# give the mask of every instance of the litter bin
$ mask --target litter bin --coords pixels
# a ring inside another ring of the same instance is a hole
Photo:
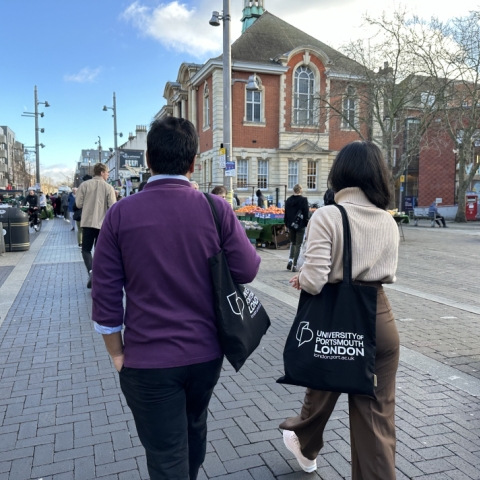
[[[3,229],[7,231],[4,238],[6,252],[25,251],[30,249],[30,242],[28,224],[28,214],[22,212],[20,208],[12,207],[8,208],[0,208],[0,221],[3,225]]]
[[[476,220],[476,218],[478,211],[478,195],[474,193],[467,193],[466,196],[466,219],[467,221]]]

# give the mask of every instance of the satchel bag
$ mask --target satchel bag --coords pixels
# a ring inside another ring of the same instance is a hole
[[[82,209],[76,209],[73,214],[73,220],[78,222],[81,221]]]
[[[376,377],[374,373],[376,349],[376,327],[377,287],[352,284],[352,259],[350,227],[346,211],[342,206],[336,205],[342,215],[344,238],[343,265],[343,281],[339,283],[326,283],[319,295],[311,295],[304,291],[301,292],[297,314],[287,339],[283,354],[285,375],[276,381],[279,383],[302,386],[317,390],[366,395],[376,399],[374,388],[376,384]]]
[[[227,359],[237,372],[257,347],[270,326],[270,319],[264,308],[255,294],[247,287],[237,284],[232,278],[223,248],[218,254],[208,259],[212,276],[218,334],[221,347]],[[205,194],[210,205],[215,223],[220,239],[220,245],[222,246],[221,230],[215,205],[209,195]]]

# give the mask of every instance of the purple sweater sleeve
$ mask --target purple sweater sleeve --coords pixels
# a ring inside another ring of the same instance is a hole
[[[218,198],[214,198],[221,226],[222,236],[221,241],[223,248],[233,280],[242,284],[249,283],[254,280],[257,274],[261,260],[255,249],[246,235],[246,233],[230,206],[222,199]]]
[[[103,223],[95,249],[92,273],[92,319],[100,325],[110,327],[117,327],[123,324],[124,315],[123,298],[123,290],[125,279],[121,255],[112,226],[112,218],[115,214],[117,209],[113,208],[108,210],[107,214]]]

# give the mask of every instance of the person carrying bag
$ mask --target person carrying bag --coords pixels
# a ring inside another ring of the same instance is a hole
[[[324,445],[323,433],[341,392],[348,393],[352,465],[352,480],[395,480],[395,380],[399,357],[399,339],[393,314],[382,284],[394,282],[398,258],[399,233],[394,220],[386,210],[391,199],[389,173],[380,150],[372,142],[354,142],[345,146],[336,157],[329,175],[329,183],[335,194],[335,203],[341,207],[330,205],[315,211],[308,225],[305,262],[300,271],[290,282],[294,288],[302,290],[296,321],[285,347],[285,377],[281,382],[307,386],[304,404],[298,416],[286,419],[281,425],[285,446],[294,454],[304,472],[312,472],[317,469],[316,458]]]

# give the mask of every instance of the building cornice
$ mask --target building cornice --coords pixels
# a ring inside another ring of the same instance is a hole
[[[288,67],[276,64],[264,64],[252,62],[234,61],[232,64],[232,71],[253,72],[259,74],[270,74],[281,75],[288,71]],[[201,69],[193,76],[188,85],[197,86],[202,84],[210,75],[215,69],[223,69],[223,64],[222,59],[211,59],[205,63]]]

